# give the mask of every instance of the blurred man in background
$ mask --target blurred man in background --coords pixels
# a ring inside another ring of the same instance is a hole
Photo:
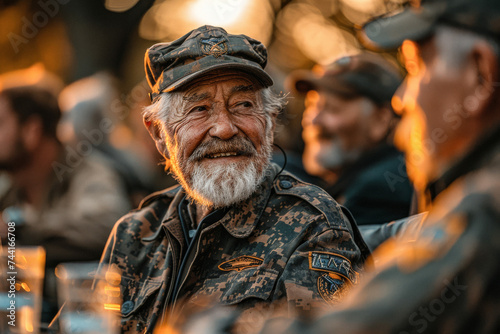
[[[98,260],[110,231],[116,219],[130,209],[122,182],[112,169],[102,162],[79,154],[79,150],[61,146],[56,134],[57,127],[61,115],[57,98],[60,87],[56,80],[41,68],[36,66],[30,69],[3,74],[0,79],[0,168],[8,177],[0,195],[0,224],[3,240],[6,236],[6,223],[15,222],[16,247],[35,245],[44,247],[46,251],[46,283],[44,301],[44,320],[48,322],[56,309],[54,267],[61,262]]]
[[[74,82],[64,88],[61,93],[59,99],[63,114],[59,133],[63,144],[73,146],[80,142],[88,143],[92,149],[89,154],[107,162],[120,177],[124,185],[133,207],[137,206],[143,198],[152,192],[162,189],[157,187],[156,180],[152,179],[147,165],[147,161],[131,150],[127,149],[127,141],[132,141],[130,133],[125,125],[125,119],[130,113],[122,103],[118,92],[116,80],[110,73],[100,72]],[[150,145],[153,149],[154,145],[148,137]],[[148,98],[147,93],[144,88],[144,97]]]
[[[391,64],[379,56],[364,53],[357,55],[343,57],[328,66],[308,72],[298,72],[290,76],[289,80],[296,91],[306,95],[306,109],[303,116],[303,137],[305,144],[303,159],[306,169],[309,173],[320,177],[326,182],[325,189],[341,204],[350,210],[358,225],[373,224],[380,224],[408,216],[413,190],[407,177],[403,154],[392,145],[393,131],[400,118],[391,109],[391,98],[402,80],[400,72]]]

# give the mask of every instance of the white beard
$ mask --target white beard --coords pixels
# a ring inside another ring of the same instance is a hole
[[[331,142],[326,145],[324,143],[320,146],[321,148],[317,154],[316,159],[319,164],[324,168],[328,170],[335,170],[341,168],[358,159],[361,155],[361,151],[357,149],[346,150],[342,148],[342,143],[338,140],[336,140]]]
[[[226,165],[217,164],[211,168],[207,168],[196,164],[191,178],[191,190],[192,194],[190,197],[195,198],[200,205],[215,207],[215,208],[227,206],[240,202],[250,197],[256,190],[261,180],[263,172],[258,173],[255,160],[253,162],[242,167],[235,163],[226,164]]]
[[[246,140],[248,147],[245,149],[249,152],[253,151],[253,155],[249,162],[236,162],[224,164],[215,161],[212,163],[208,161],[202,162],[195,158],[191,158],[184,163],[180,163],[179,157],[174,153],[171,157],[171,169],[173,175],[181,185],[190,199],[198,204],[206,207],[217,208],[229,206],[237,203],[249,198],[257,189],[270,162],[272,149],[272,138],[268,132],[267,142],[261,147],[262,151],[258,152],[253,149],[250,142]],[[200,156],[203,156],[205,151],[202,148]]]

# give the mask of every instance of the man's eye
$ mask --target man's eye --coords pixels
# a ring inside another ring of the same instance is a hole
[[[243,101],[245,102],[241,102],[237,104],[238,107],[242,107],[247,108],[252,107],[252,103],[248,101]]]
[[[208,110],[209,109],[205,106],[198,106],[194,108],[190,111],[193,112],[203,112]]]

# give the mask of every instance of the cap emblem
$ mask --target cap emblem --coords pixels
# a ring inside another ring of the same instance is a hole
[[[206,55],[212,55],[217,58],[224,54],[228,52],[228,48],[227,41],[224,37],[211,37],[209,38],[200,40],[201,51]]]

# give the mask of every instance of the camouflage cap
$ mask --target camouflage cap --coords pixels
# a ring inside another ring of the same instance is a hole
[[[431,35],[438,24],[445,24],[462,28],[496,38],[500,37],[500,0],[412,0],[404,10],[396,14],[392,13],[376,18],[364,25],[358,36],[361,42],[368,48],[380,50],[393,49],[399,47],[405,39],[419,41]]]
[[[363,53],[355,55],[342,57],[331,64],[317,68],[312,71],[296,71],[289,76],[286,81],[287,86],[300,93],[305,93],[311,90],[321,90],[340,95],[347,98],[353,97],[364,96],[370,99],[374,102],[379,105],[389,104],[396,90],[402,81],[402,74],[396,67],[391,64],[381,56],[368,53]]]
[[[244,35],[236,35],[228,34],[223,28],[206,25],[193,30],[182,37],[172,42],[155,44],[146,51],[145,60],[145,70],[147,79],[152,91],[150,95],[151,101],[162,92],[169,92],[177,89],[203,74],[216,69],[233,69],[240,70],[253,76],[265,87],[271,86],[273,82],[271,78],[264,70],[267,60],[267,52],[265,47],[261,42]]]

